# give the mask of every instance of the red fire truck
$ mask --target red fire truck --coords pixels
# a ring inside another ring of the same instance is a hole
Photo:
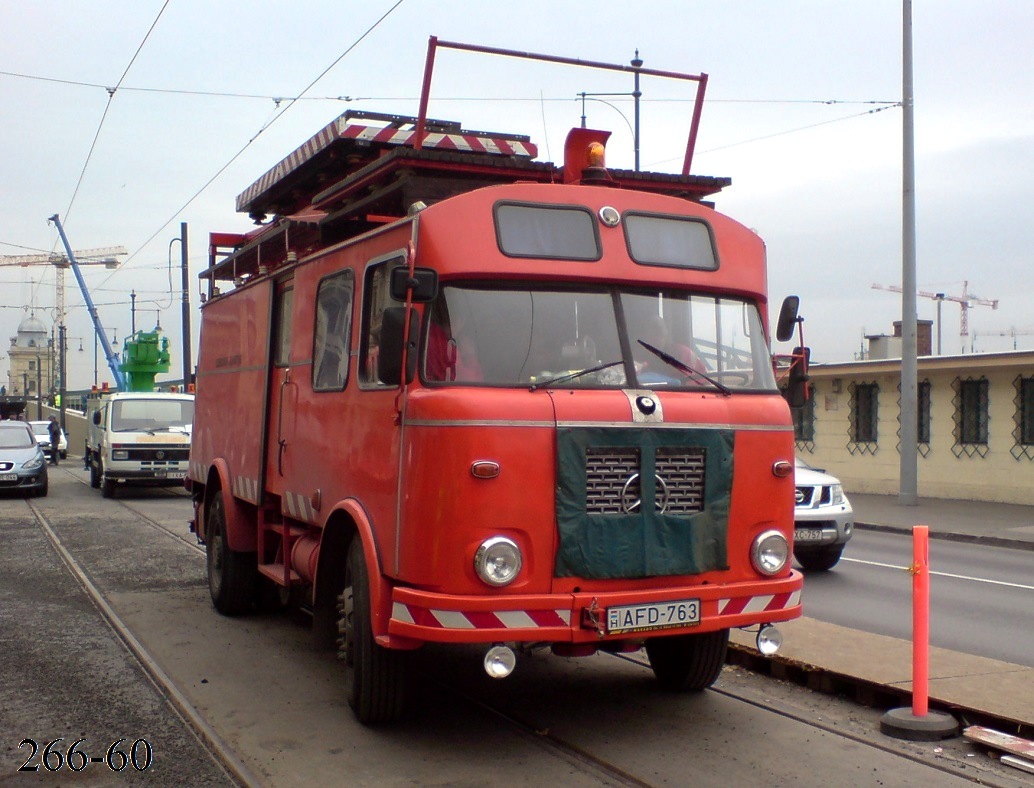
[[[481,644],[490,676],[508,676],[521,650],[540,645],[567,656],[644,649],[660,685],[676,691],[706,689],[722,670],[730,627],[759,627],[766,648],[779,641],[770,624],[800,616],[801,575],[791,568],[794,445],[790,411],[776,384],[769,338],[764,244],[753,232],[703,203],[729,181],[687,174],[669,174],[608,170],[603,156],[608,133],[580,128],[569,134],[563,166],[539,161],[528,137],[477,132],[426,118],[427,73],[419,118],[345,112],[239,196],[237,208],[264,223],[249,234],[213,233],[205,287],[189,477],[197,536],[206,544],[211,597],[218,612],[243,615],[262,599],[299,600],[311,613],[317,642],[340,651],[352,708],[363,723],[393,720],[404,707],[406,654],[428,642]],[[783,340],[800,324],[793,296],[779,320]]]

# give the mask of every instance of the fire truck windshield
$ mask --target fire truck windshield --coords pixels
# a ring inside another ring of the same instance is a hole
[[[521,288],[445,283],[427,313],[422,374],[428,385],[454,384],[523,387],[550,385],[585,388],[667,388],[770,393],[776,391],[769,350],[757,306],[748,300],[678,291],[610,288],[574,289]]]

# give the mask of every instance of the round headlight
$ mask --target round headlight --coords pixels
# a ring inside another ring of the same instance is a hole
[[[494,537],[484,541],[479,547],[474,557],[474,567],[480,579],[489,585],[498,587],[507,585],[515,580],[521,568],[522,562],[520,550],[516,543],[506,537]]]
[[[754,541],[751,550],[751,561],[754,567],[759,573],[770,576],[781,572],[788,562],[790,555],[788,542],[781,532],[773,530],[762,532]]]

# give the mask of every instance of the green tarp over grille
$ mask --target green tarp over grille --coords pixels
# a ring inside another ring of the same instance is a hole
[[[557,434],[557,458],[558,478],[556,508],[559,537],[555,576],[607,579],[695,574],[727,567],[727,532],[733,469],[733,430],[695,429],[561,428]],[[626,448],[639,450],[641,505],[631,515],[619,509],[614,513],[589,513],[586,508],[587,492],[586,458],[588,449],[594,451]],[[698,513],[673,514],[655,511],[655,458],[659,450],[699,448],[705,453],[703,509]]]

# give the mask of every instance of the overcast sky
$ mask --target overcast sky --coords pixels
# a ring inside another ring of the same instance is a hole
[[[169,244],[187,222],[194,317],[198,315],[196,273],[206,267],[208,232],[249,230],[248,217],[234,213],[236,194],[347,108],[415,115],[428,37],[614,63],[627,63],[638,49],[645,67],[710,75],[693,174],[732,177],[732,185],[714,199],[718,209],[759,232],[768,245],[772,299],[799,293],[814,361],[850,361],[862,348],[864,334],[888,334],[901,314],[900,295],[871,287],[901,282],[902,1],[744,0],[498,3],[493,0],[385,0],[281,3],[235,0],[54,0],[0,5],[0,146],[4,159],[0,201],[0,256],[42,254],[63,248],[47,217],[59,213],[74,250],[123,245],[130,253],[120,270],[84,269],[103,324],[121,339],[130,331],[130,290],[137,293],[137,328],[151,328],[158,318],[175,345],[174,372],[180,371],[179,246]],[[970,346],[982,352],[1034,347],[1031,196],[1034,167],[1034,4],[1028,0],[915,0],[913,9],[919,290],[960,296],[967,280],[970,294],[999,303],[969,309]],[[631,76],[442,50],[437,60],[429,115],[461,121],[468,128],[529,134],[545,159],[559,161],[566,132],[581,120],[579,93],[628,93]],[[643,78],[641,168],[669,172],[679,171],[693,95],[687,84]],[[0,267],[0,377],[6,382],[8,341],[30,304],[47,326],[54,322],[55,274],[52,267]],[[93,383],[93,331],[72,275],[67,276],[70,389]],[[586,103],[587,125],[613,130],[607,163],[631,168],[631,99],[617,96]],[[942,308],[944,351],[961,351],[959,305],[948,301]],[[919,318],[935,319],[935,301],[919,297]],[[99,379],[110,379],[101,357]]]

